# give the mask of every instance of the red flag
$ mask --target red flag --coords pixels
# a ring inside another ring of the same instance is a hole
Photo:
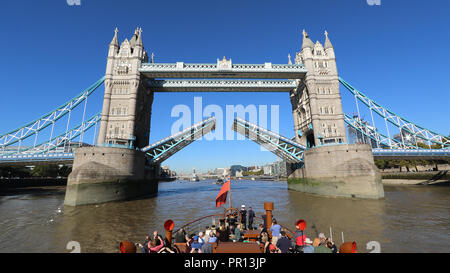
[[[220,207],[222,205],[226,203],[226,200],[228,192],[230,189],[230,181],[224,183],[219,193],[216,198],[216,207]]]

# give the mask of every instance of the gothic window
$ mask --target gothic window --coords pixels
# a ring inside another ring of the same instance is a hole
[[[115,131],[114,132],[116,135],[119,134],[119,127],[115,127]]]
[[[328,107],[325,107],[325,114],[329,114]]]

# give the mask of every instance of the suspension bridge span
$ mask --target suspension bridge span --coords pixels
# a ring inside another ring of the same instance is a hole
[[[41,164],[46,162],[63,163],[73,162],[73,170],[68,179],[65,204],[72,206],[127,199],[142,195],[156,194],[157,190],[155,179],[161,163],[200,137],[215,129],[216,119],[211,117],[153,144],[149,144],[151,112],[155,92],[286,92],[290,94],[294,124],[295,137],[290,139],[239,118],[234,120],[233,129],[281,157],[292,166],[291,175],[303,181],[296,190],[324,195],[378,199],[384,197],[380,175],[374,164],[373,158],[450,159],[450,142],[449,138],[405,119],[377,103],[338,76],[334,47],[325,31],[325,44],[312,42],[304,30],[302,46],[292,62],[289,55],[289,64],[274,64],[267,62],[259,64],[234,64],[231,59],[217,59],[217,63],[155,63],[144,49],[141,30],[137,29],[131,39],[125,39],[119,46],[117,29],[109,46],[105,76],[75,97],[54,110],[18,128],[0,136],[0,164]],[[89,114],[88,101],[100,86],[104,88],[103,107]],[[344,114],[341,89],[348,91],[347,95],[354,97],[356,112]],[[356,144],[350,144],[347,128],[356,138]],[[75,123],[77,110],[82,121]]]

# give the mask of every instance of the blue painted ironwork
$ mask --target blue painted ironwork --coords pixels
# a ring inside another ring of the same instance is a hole
[[[69,143],[88,130],[92,127],[97,125],[101,118],[101,112],[96,114],[84,122],[78,125],[69,131],[62,134],[49,140],[39,144],[35,146],[25,147],[17,151],[10,151],[4,152],[0,151],[0,155],[6,156],[9,155],[21,155],[26,154],[30,155],[35,154],[40,154],[47,153],[56,149],[64,145]]]
[[[10,155],[0,156],[0,164],[11,163],[23,163],[46,162],[72,162],[74,157],[74,153],[47,153],[43,154],[36,154],[14,155]]]
[[[0,150],[6,147],[26,139],[53,124],[58,120],[70,112],[75,108],[95,91],[104,81],[105,77],[103,77],[96,82],[87,89],[82,92],[75,97],[70,100],[54,110],[23,126],[0,136]]]
[[[141,151],[146,152],[148,160],[150,164],[158,164],[162,162],[170,157],[177,152],[201,137],[206,134],[215,129],[216,121],[216,117],[211,117],[196,124],[177,133],[152,144],[141,149]]]
[[[254,124],[240,118],[235,118],[232,129],[237,132],[243,135],[253,141],[261,145],[273,153],[282,158],[287,162],[292,163],[298,163],[303,162],[303,154],[306,149],[306,147],[280,135]]]
[[[388,122],[400,129],[400,131],[404,131],[408,133],[412,136],[436,144],[441,145],[444,147],[450,147],[450,140],[446,137],[442,135],[415,124],[403,118],[382,106],[371,99],[356,89],[347,82],[341,78],[339,78],[340,83],[358,99],[358,100],[362,102],[372,110]],[[389,139],[393,139],[389,137]]]
[[[154,79],[148,81],[148,86],[155,92],[204,92],[202,91],[211,92],[289,92],[297,87],[296,81],[292,80],[248,80],[250,79],[242,80],[234,80],[198,79],[191,79],[187,80],[183,79],[153,80]]]
[[[448,160],[450,157],[450,149],[381,149],[375,148],[377,149],[373,149],[373,154],[376,159],[380,159],[405,158],[410,159],[414,158],[421,159],[444,159]]]
[[[375,141],[379,146],[383,146],[388,147],[392,149],[403,149],[409,147],[415,149],[421,149],[419,146],[419,148],[410,144],[401,142],[396,139],[392,139],[385,135],[381,133],[372,126],[367,125],[357,118],[353,118],[346,114],[344,114],[344,119],[346,124],[350,126],[368,138]]]

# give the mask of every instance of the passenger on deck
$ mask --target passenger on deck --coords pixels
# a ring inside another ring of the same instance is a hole
[[[157,239],[153,239],[149,242],[148,247],[150,251],[150,253],[154,253],[159,252],[159,251],[164,245],[163,240]],[[158,243],[159,241],[159,245]]]
[[[304,243],[306,239],[306,235],[304,231],[303,232],[301,231],[299,226],[297,224],[296,229],[296,230],[294,234],[293,242],[292,242],[294,247],[297,251],[301,251],[301,249],[304,245]]]
[[[320,233],[319,236],[320,241],[320,245],[316,247],[314,253],[332,253],[332,251],[331,249],[327,247],[327,240],[324,234],[322,233]]]
[[[234,231],[234,237],[233,242],[238,242],[242,241],[241,232],[241,226],[242,228],[241,224],[238,224]]]
[[[255,215],[255,213],[252,209],[252,207],[249,207],[248,214],[248,228],[249,230],[253,230],[253,223]]]
[[[225,242],[229,241],[229,234],[230,236],[229,230],[224,227],[226,226],[220,226],[219,230],[218,239],[221,242]]]
[[[141,249],[142,253],[149,253],[149,250],[148,245],[150,241],[151,240],[149,235],[147,235],[144,243],[142,244],[138,244],[138,245]]]
[[[180,229],[180,230],[176,232],[174,238],[176,243],[185,243],[186,241],[186,233],[184,229]]]
[[[245,205],[242,205],[241,208],[240,212],[241,214],[241,222],[243,230],[246,230],[247,228],[247,211]]]
[[[260,224],[259,227],[260,234],[264,232],[267,233],[267,231],[266,226],[265,226],[262,224]]]
[[[306,238],[304,244],[305,242],[305,244],[303,248],[303,253],[314,253],[315,251],[315,249],[313,245],[312,247],[313,242],[308,238]]]
[[[202,253],[201,249],[203,244],[199,242],[199,238],[198,236],[194,236],[193,241],[193,243],[191,245],[191,249],[190,253]]]
[[[217,237],[216,237],[214,232],[212,230],[210,233],[209,239],[209,243],[215,243],[217,241]]]
[[[201,248],[201,252],[199,253],[213,253],[213,247],[212,243],[207,242],[203,244]]]
[[[202,244],[205,242],[203,237],[203,235],[204,237],[203,232],[199,232],[198,239],[199,243]]]
[[[330,248],[332,251],[332,253],[337,253],[337,248],[335,244],[328,238],[326,243],[328,248]]]
[[[265,253],[280,253],[280,250],[273,244],[269,242],[267,243],[266,244],[266,249]]]
[[[280,235],[281,230],[281,226],[278,224],[277,223],[276,219],[273,219],[273,223],[271,228],[270,229],[270,230],[272,234],[272,243],[276,245],[277,240],[281,237],[281,233]]]
[[[288,253],[291,247],[291,243],[290,239],[286,236],[286,232],[284,230],[280,232],[281,236],[277,241],[276,245],[278,249],[279,249],[281,253]]]

